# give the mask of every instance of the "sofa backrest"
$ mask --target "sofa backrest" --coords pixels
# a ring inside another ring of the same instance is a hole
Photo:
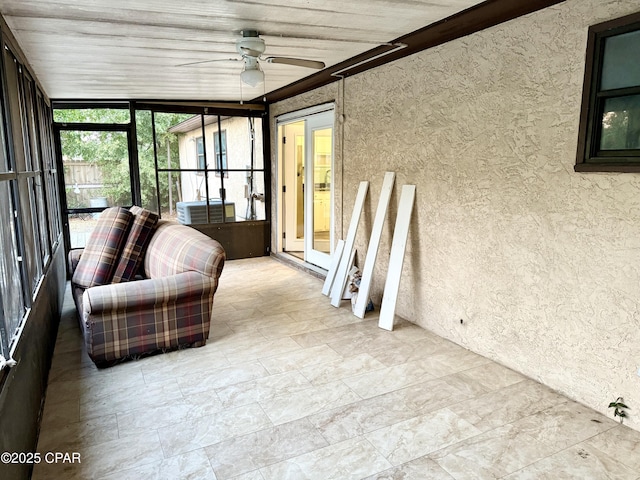
[[[72,282],[76,285],[86,288],[110,283],[130,229],[134,216],[131,212],[121,207],[111,207],[104,210],[99,217],[97,223],[88,240],[72,276]]]
[[[156,224],[159,219],[158,214],[137,206],[132,206],[129,210],[134,216],[133,221],[123,248],[118,260],[111,282],[116,283],[126,282],[134,279],[143,260],[145,251],[152,236]]]
[[[149,278],[158,278],[190,271],[196,271],[213,278],[217,279],[221,272],[226,258],[224,249],[217,241],[188,226],[164,220],[160,220],[148,246],[144,262],[145,275]]]

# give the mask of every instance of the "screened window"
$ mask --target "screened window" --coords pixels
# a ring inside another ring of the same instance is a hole
[[[576,171],[640,171],[640,64],[637,53],[640,49],[640,13],[591,27],[589,31],[589,38],[580,132],[580,139]]]
[[[188,224],[225,223],[266,219],[265,196],[265,176],[263,150],[262,124],[260,119],[252,117],[207,115],[179,115],[162,112],[154,112],[155,137],[163,139],[164,145],[158,145],[158,176],[161,182],[165,180],[173,187],[169,189],[160,188],[160,209],[164,218],[174,217],[177,221]],[[173,165],[169,169],[164,165]]]
[[[51,258],[51,254],[60,234],[59,205],[51,195],[56,195],[55,173],[51,140],[50,109],[31,75],[6,44],[3,50],[2,76],[6,87],[0,117],[0,217],[3,223],[0,229],[0,354],[8,359],[17,341],[21,326],[26,319]]]
[[[31,90],[32,83],[13,54],[9,49],[4,49],[7,90],[7,100],[10,115],[7,119],[13,137],[7,140],[11,143],[13,155],[13,168],[17,175],[17,195],[13,198],[19,220],[17,224],[18,242],[22,251],[21,259],[26,277],[23,286],[26,298],[30,299],[40,281],[43,274],[43,246],[38,224],[39,210],[43,204],[42,178],[37,151],[34,147],[34,132],[31,128],[30,115],[33,110]]]
[[[173,220],[186,224],[207,224],[241,222],[247,220],[266,220],[267,203],[261,111],[246,116],[244,109],[238,117],[231,111],[211,115],[209,108],[150,104],[131,102],[126,108],[116,103],[97,104],[95,109],[82,108],[75,110],[73,102],[54,104],[55,131],[62,160],[58,166],[64,170],[64,202],[69,225],[68,242],[71,247],[82,247],[93,226],[97,214],[106,207],[114,205],[127,206],[136,204],[159,213],[163,219]],[[124,124],[126,118],[135,123]]]

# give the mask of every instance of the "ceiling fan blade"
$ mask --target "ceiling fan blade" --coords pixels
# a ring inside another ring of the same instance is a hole
[[[239,61],[242,59],[236,58],[226,58],[224,59],[217,59],[201,61],[185,63],[176,65],[176,67],[190,66],[195,65],[208,63],[226,61]]]
[[[320,69],[325,68],[325,62],[304,59],[285,57],[267,57],[262,60],[268,63],[274,63],[290,65],[303,67],[316,69]]]

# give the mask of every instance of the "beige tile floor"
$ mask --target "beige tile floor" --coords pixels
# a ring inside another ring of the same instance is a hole
[[[352,315],[347,301],[337,310],[320,293],[322,280],[266,257],[227,262],[216,297],[210,341],[204,348],[182,350],[97,371],[85,354],[69,298],[66,303],[51,371],[38,452],[79,452],[81,464],[38,464],[34,471],[34,479],[231,479],[246,480],[449,479],[640,479],[640,432],[633,431],[514,372],[406,322],[401,322],[392,333],[378,329],[375,313],[361,321]]]

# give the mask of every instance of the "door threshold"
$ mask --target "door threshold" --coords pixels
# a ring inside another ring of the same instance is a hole
[[[295,268],[306,272],[316,277],[324,280],[328,274],[327,270],[307,262],[297,257],[286,252],[280,252],[276,253],[271,253],[273,258]]]

